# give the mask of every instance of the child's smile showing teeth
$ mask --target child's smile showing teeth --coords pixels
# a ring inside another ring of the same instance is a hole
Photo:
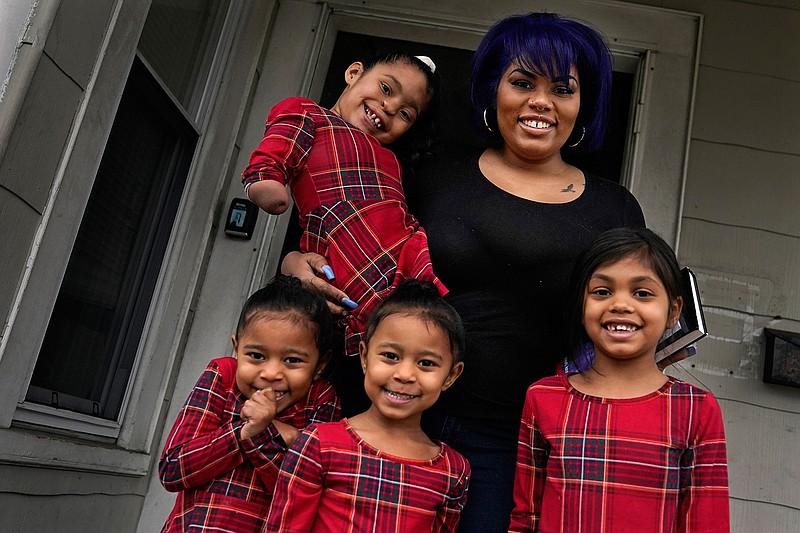
[[[435,403],[441,393],[460,374],[463,364],[455,363],[449,338],[442,328],[412,313],[402,314],[397,313],[385,317],[375,329],[366,345],[363,341],[360,346],[361,363],[365,374],[364,388],[372,404],[369,412],[387,423],[393,424],[419,418],[423,411]]]
[[[364,110],[367,116],[373,123],[376,129],[383,131],[384,127],[380,117],[375,113],[365,104],[364,106]]]
[[[613,332],[617,331],[624,332],[632,332],[641,328],[637,325],[629,324],[611,323],[607,323],[605,326],[606,329]]]
[[[643,358],[650,361],[654,356],[654,349],[665,330],[673,324],[680,310],[679,304],[672,304],[658,275],[648,263],[642,261],[638,255],[630,255],[597,267],[588,280],[585,288],[583,306],[583,326],[595,349],[595,360]]]
[[[233,338],[233,345],[237,355],[237,387],[248,399],[257,393],[262,393],[267,389],[271,389],[279,412],[296,403],[304,398],[316,376],[317,366],[320,358],[315,337],[308,333],[308,325],[304,322],[294,322],[276,313],[251,320],[238,336]]]
[[[394,391],[388,389],[384,389],[384,391],[388,397],[394,400],[401,401],[410,401],[418,397],[420,395],[415,395],[402,393]]]
[[[416,65],[401,60],[391,64],[379,63],[366,68],[359,61],[350,65],[344,75],[347,86],[333,107],[331,111],[366,134],[373,136],[382,146],[390,145],[407,132],[430,103],[431,97],[426,76]]]
[[[276,390],[273,391],[275,395],[276,401],[280,401],[287,393],[288,392],[283,390],[281,391],[275,391]]]

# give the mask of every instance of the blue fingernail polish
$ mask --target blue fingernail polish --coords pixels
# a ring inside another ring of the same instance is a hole
[[[321,268],[324,274],[327,278],[329,280],[333,280],[335,277],[333,270],[329,265],[323,265]]]
[[[693,344],[687,347],[688,356],[693,356],[697,354],[697,346]]]
[[[358,303],[346,297],[341,300],[343,304],[351,309],[354,309],[358,307]]]

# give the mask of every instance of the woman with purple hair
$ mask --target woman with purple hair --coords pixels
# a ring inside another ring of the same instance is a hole
[[[452,149],[439,156],[406,190],[410,206],[427,230],[432,264],[450,291],[446,298],[463,317],[467,338],[463,376],[442,396],[425,421],[426,430],[467,457],[473,467],[468,498],[458,531],[507,532],[511,509],[518,431],[526,389],[532,382],[555,373],[558,362],[566,356],[564,317],[568,280],[574,261],[583,247],[602,231],[621,226],[644,226],[644,218],[636,200],[624,187],[583,172],[562,159],[563,151],[592,151],[601,146],[608,114],[613,60],[602,35],[586,24],[547,12],[510,16],[495,23],[479,45],[472,60],[470,94],[476,118],[485,135],[485,149],[465,153]],[[341,301],[342,295],[311,273],[322,273],[322,258],[294,253],[285,260],[283,269],[322,289],[331,301]]]

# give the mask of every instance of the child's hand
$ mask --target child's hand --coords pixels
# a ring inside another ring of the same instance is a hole
[[[241,417],[245,424],[242,428],[241,433],[241,439],[248,439],[262,432],[272,423],[277,411],[277,404],[274,391],[270,388],[257,391],[244,403],[241,412]]]

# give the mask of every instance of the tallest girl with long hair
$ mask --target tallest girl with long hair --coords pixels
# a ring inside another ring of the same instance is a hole
[[[600,235],[579,257],[572,280],[569,304],[571,337],[576,354],[586,343],[595,354],[589,370],[541,379],[528,389],[520,431],[511,532],[571,533],[724,533],[729,531],[728,487],[725,438],[720,408],[712,393],[663,374],[656,364],[655,351],[661,336],[678,321],[682,304],[679,266],[672,250],[660,237],[646,229],[619,228]]]

